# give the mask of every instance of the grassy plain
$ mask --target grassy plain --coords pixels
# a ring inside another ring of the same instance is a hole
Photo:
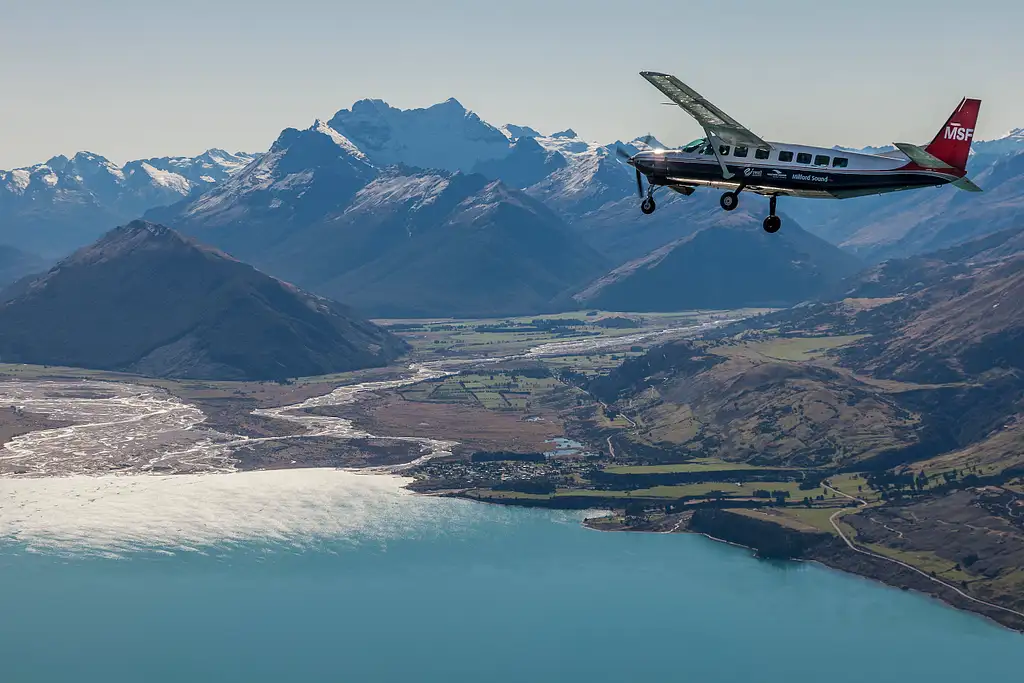
[[[738,471],[761,470],[799,471],[785,468],[767,467],[756,466],[745,463],[726,462],[712,458],[708,458],[697,461],[658,465],[632,465],[607,467],[604,471],[612,474],[635,475],[681,473],[708,473]]]

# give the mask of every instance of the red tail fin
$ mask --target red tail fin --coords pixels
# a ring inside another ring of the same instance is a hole
[[[964,98],[940,131],[926,148],[927,152],[954,167],[964,171],[966,166],[981,104],[981,100]]]

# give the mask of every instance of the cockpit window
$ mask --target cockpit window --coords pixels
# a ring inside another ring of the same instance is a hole
[[[702,149],[707,140],[704,138],[700,138],[702,139],[695,140],[689,143],[682,148],[682,152],[691,153],[697,152]]]

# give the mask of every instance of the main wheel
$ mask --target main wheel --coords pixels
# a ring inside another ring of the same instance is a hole
[[[738,194],[734,192],[726,192],[721,196],[720,201],[721,208],[726,211],[731,211],[737,208],[738,204]]]
[[[776,215],[765,217],[763,224],[763,229],[769,233],[776,233],[781,227],[781,218]]]
[[[642,201],[641,206],[641,210],[645,215],[649,215],[653,213],[656,209],[656,204],[652,197],[647,197]]]

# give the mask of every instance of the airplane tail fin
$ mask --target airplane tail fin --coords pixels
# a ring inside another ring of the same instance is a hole
[[[925,150],[929,154],[957,169],[964,170],[968,160],[970,149],[981,104],[981,100],[964,98],[956,109]]]

